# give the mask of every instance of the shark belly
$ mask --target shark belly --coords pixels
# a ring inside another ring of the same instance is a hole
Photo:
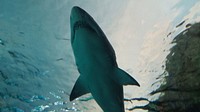
[[[115,77],[114,70],[114,66],[112,62],[107,53],[103,43],[100,42],[102,41],[97,38],[99,38],[97,34],[85,28],[81,28],[75,33],[76,38],[74,39],[80,39],[78,40],[74,40],[74,42],[73,47],[75,52],[74,52],[76,60],[77,65],[80,73],[83,78],[88,80],[90,81],[85,81],[85,84],[86,82],[89,88],[92,95],[96,101],[104,111],[105,112],[124,112],[123,95],[123,86],[115,82],[116,81],[111,78]],[[85,41],[86,37],[91,39],[90,40],[86,40]],[[90,37],[88,37],[88,34],[90,34]],[[86,41],[88,42],[83,42]],[[83,54],[85,55],[80,55]]]
[[[78,72],[85,72],[85,76],[87,74],[92,74],[89,72],[94,71],[92,69],[96,67],[97,68],[105,69],[109,67],[109,68],[113,66],[113,63],[109,56],[105,45],[98,35],[93,31],[87,28],[83,28],[85,27],[81,28],[78,28],[80,29],[76,31],[75,35],[75,39],[73,45],[72,45],[76,62],[77,66],[80,71]],[[96,73],[97,72],[101,70],[96,69]],[[94,75],[93,73],[92,75]]]
[[[89,82],[90,91],[92,95],[98,104],[104,111],[105,112],[124,112],[123,91],[123,87],[110,78],[109,76],[111,73],[109,75],[107,74],[103,74],[103,71],[106,71],[104,70],[103,69],[102,74],[96,74],[99,75],[103,75],[101,76],[107,75],[107,77],[102,79],[101,77],[96,77],[94,81]]]

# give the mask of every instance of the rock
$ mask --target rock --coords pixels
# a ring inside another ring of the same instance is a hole
[[[171,47],[171,51],[167,57],[166,67],[166,71],[169,75],[165,77],[166,83],[162,85],[162,86],[152,93],[153,95],[159,93],[164,93],[157,101],[161,103],[155,104],[155,105],[159,106],[158,111],[167,112],[199,112],[200,110],[200,81],[199,83],[200,77],[200,27],[200,23],[196,23],[189,28],[184,31],[174,38],[173,43],[177,43],[176,44],[172,49]]]

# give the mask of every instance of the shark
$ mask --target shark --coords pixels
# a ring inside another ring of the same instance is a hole
[[[94,99],[104,112],[125,112],[124,105],[124,98],[123,85],[133,85],[140,86],[138,82],[126,72],[117,66],[115,51],[109,42],[106,36],[103,32],[99,26],[91,16],[84,10],[78,6],[74,6],[71,11],[70,17],[71,39],[71,44],[73,51],[77,68],[77,69],[80,74],[71,92],[69,99],[72,101],[77,98],[90,92]]]

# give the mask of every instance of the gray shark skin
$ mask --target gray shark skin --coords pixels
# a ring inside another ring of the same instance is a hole
[[[70,17],[71,37],[71,43],[74,54],[77,67],[80,75],[76,82],[70,95],[70,101],[71,101],[87,93],[91,93],[93,97],[98,104],[104,112],[125,112],[124,108],[124,104],[123,85],[135,85],[140,86],[138,82],[127,73],[118,67],[114,50],[101,29],[90,15],[85,11],[79,7],[76,6],[72,8]]]

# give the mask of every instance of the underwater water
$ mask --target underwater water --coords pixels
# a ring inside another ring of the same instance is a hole
[[[0,112],[84,112],[103,112],[90,95],[84,96],[72,102],[69,101],[69,95],[79,74],[77,70],[70,42],[70,30],[69,21],[71,8],[74,6],[79,6],[88,12],[96,21],[102,29],[111,43],[116,53],[117,61],[119,66],[129,73],[140,83],[141,87],[131,86],[124,87],[124,91],[126,112],[144,112],[149,111],[168,112],[179,111],[192,112],[199,111],[200,97],[199,95],[200,63],[199,53],[200,31],[200,0],[176,0],[160,1],[156,0],[142,1],[118,1],[116,2],[103,0],[99,1],[85,0],[86,1],[70,0],[20,0],[16,1],[0,0]]]

